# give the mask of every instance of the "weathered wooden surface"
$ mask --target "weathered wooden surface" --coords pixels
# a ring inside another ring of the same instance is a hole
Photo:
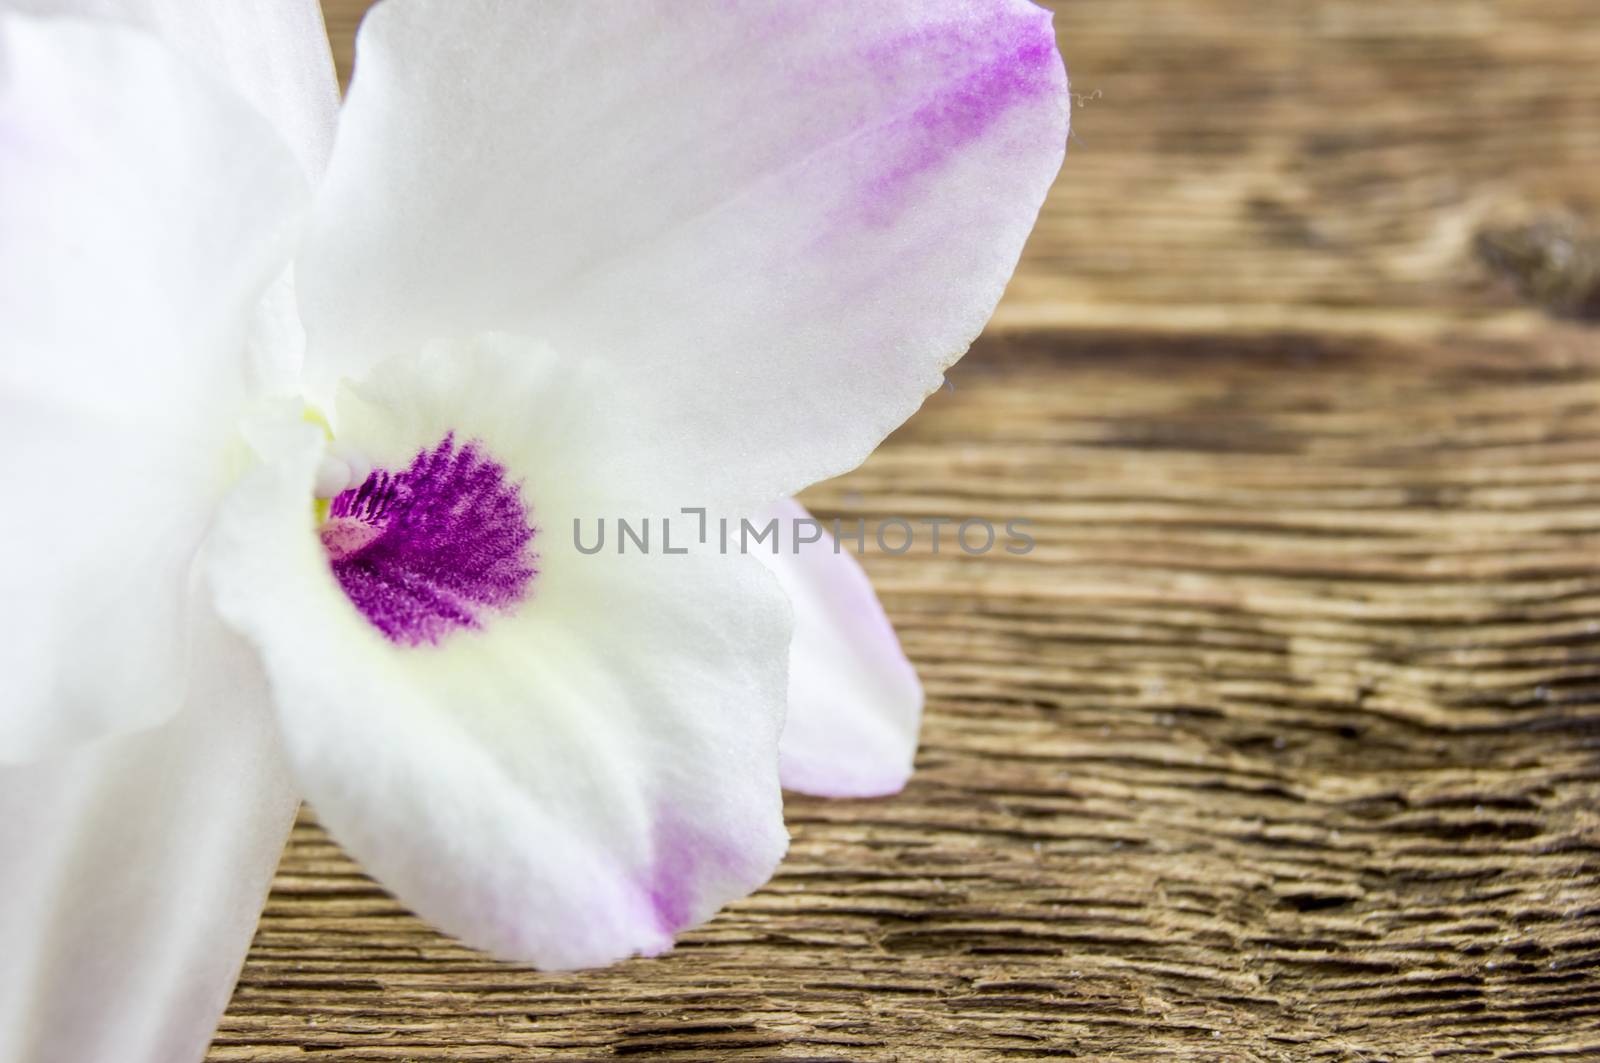
[[[792,855],[772,885],[688,937],[673,956],[581,975],[545,975],[486,962],[406,915],[305,818],[296,832],[212,1060],[791,1059],[935,1061],[1047,1057],[1305,1060],[1600,1058],[1600,329],[1547,319],[1474,259],[1479,230],[1562,206],[1592,218],[1600,181],[1600,27],[1591,0],[1263,3],[1252,0],[1120,0],[1064,7],[1058,20],[1083,104],[1068,169],[998,322],[939,395],[860,471],[807,496],[824,514],[1031,516],[1040,548],[1029,557],[871,556],[867,563],[929,690],[919,774],[903,796],[869,803],[791,799]],[[354,4],[329,0],[334,35],[348,38]]]

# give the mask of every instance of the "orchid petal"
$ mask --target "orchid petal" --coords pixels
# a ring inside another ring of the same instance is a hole
[[[768,508],[755,519],[762,525],[778,521],[774,552],[756,551],[755,555],[776,575],[795,609],[795,628],[790,657],[787,717],[780,747],[783,786],[799,792],[826,797],[873,797],[899,792],[911,774],[923,702],[923,690],[864,571],[843,543],[836,543],[820,523],[796,502],[788,500]]]
[[[7,677],[7,710],[0,718],[0,760],[24,759],[106,731],[156,724],[181,705],[185,679],[184,614],[190,563],[224,479],[234,418],[247,391],[244,339],[262,291],[284,263],[293,221],[306,193],[298,168],[272,129],[238,98],[210,84],[143,32],[71,19],[44,19],[0,14],[0,165],[8,184],[0,205],[0,328],[7,354],[0,366],[0,496],[0,537],[7,549],[0,585],[8,609],[0,637],[0,669]]]
[[[638,511],[606,493],[616,482],[592,437],[605,398],[590,374],[509,336],[446,345],[393,361],[358,388],[341,394],[333,421],[339,441],[371,459],[371,484],[393,486],[397,469],[413,476],[396,496],[374,487],[355,512],[384,512],[393,498],[444,502],[432,511],[446,521],[470,503],[485,519],[456,530],[471,538],[503,518],[536,525],[527,567],[514,570],[497,554],[485,563],[506,576],[512,594],[475,596],[474,574],[446,570],[439,579],[467,576],[434,597],[424,569],[411,581],[367,594],[374,584],[348,581],[332,558],[354,557],[373,542],[336,498],[320,542],[312,508],[313,481],[325,448],[319,432],[291,417],[250,428],[264,462],[241,481],[220,512],[208,569],[223,614],[258,646],[271,677],[284,740],[309,802],[343,845],[419,914],[469,943],[508,958],[557,969],[605,963],[668,948],[675,934],[766,881],[786,845],[776,765],[790,619],[780,589],[758,564],[742,556],[584,555],[568,532],[575,520]],[[450,475],[486,472],[488,486],[472,495],[446,495]],[[419,600],[440,605],[431,626],[402,611]],[[427,456],[466,447],[436,466]]]
[[[300,263],[311,385],[319,392],[423,338],[502,330],[542,338],[570,357],[613,364],[633,416],[689,462],[722,465],[727,499],[766,503],[856,464],[930,393],[982,328],[1001,293],[1063,156],[1068,122],[1067,84],[1047,12],[1019,0],[782,3],[769,0],[687,5],[435,0],[389,0],[367,16],[333,158]]]
[[[137,734],[112,737],[36,763],[0,768],[0,978],[0,1059],[45,1063],[177,1063],[200,1060],[229,999],[297,805],[276,739],[261,669],[248,647],[208,616],[197,639],[197,672],[186,706],[169,723]]]
[[[153,32],[183,59],[240,95],[273,124],[310,180],[321,177],[331,150],[340,94],[319,0],[55,0],[0,0],[0,8],[42,15],[72,15],[120,23]],[[287,271],[269,289],[257,307],[247,351],[251,371],[262,388],[274,393],[297,393],[305,344],[291,272]]]
[[[317,178],[324,168],[331,148],[339,103],[338,84],[319,0],[267,0],[260,2],[205,0],[0,0],[0,8],[40,15],[70,15],[111,21],[152,31],[187,62],[239,93],[275,126],[309,178]]]

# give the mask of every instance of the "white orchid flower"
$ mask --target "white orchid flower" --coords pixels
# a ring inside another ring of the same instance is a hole
[[[850,553],[820,546],[758,561],[705,545],[674,555],[577,551],[572,522],[680,512],[801,514],[789,495],[855,466],[939,384],[991,314],[1063,155],[1068,119],[1066,80],[1047,13],[1021,0],[636,3],[386,0],[360,30],[357,74],[341,111],[315,0],[0,0],[0,418],[6,698],[0,741],[0,1059],[141,1060],[198,1059],[232,986],[299,796],[384,885],[442,929],[501,957],[561,969],[665,951],[678,933],[766,882],[786,848],[779,781],[829,796],[893,793],[909,774],[922,693]]]

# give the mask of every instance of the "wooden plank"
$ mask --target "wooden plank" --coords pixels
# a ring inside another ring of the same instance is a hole
[[[859,471],[807,494],[822,515],[1031,517],[1038,547],[1031,555],[873,554],[866,561],[930,693],[918,774],[903,796],[869,803],[790,799],[793,853],[771,885],[693,934],[668,958],[551,976],[485,961],[413,919],[302,817],[211,1060],[791,1059],[939,1061],[1052,1057],[1249,1059],[1600,1058],[1600,343],[1592,329],[1526,309],[1472,255],[1482,225],[1555,207],[1592,211],[1600,138],[1600,34],[1589,3],[1335,0],[1277,8],[1241,0],[1125,0],[1062,7],[1058,20],[1083,102],[1072,157],[998,322],[928,406]],[[334,35],[353,25],[351,4],[329,0]]]

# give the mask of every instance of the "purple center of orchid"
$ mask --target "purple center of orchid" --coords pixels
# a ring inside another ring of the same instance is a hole
[[[536,532],[517,483],[508,480],[505,468],[486,455],[477,441],[457,446],[452,432],[433,448],[420,451],[405,470],[395,472],[376,468],[359,487],[346,490],[332,499],[320,535],[338,582],[357,609],[389,640],[406,645],[436,643],[457,628],[481,628],[485,614],[507,611],[523,600],[538,570],[531,544]]]

